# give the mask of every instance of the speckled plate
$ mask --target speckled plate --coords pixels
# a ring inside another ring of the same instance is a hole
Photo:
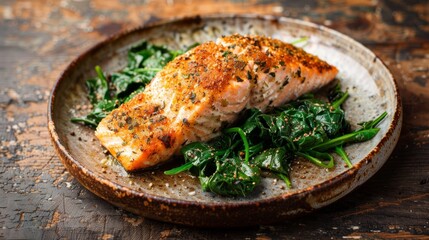
[[[170,21],[142,27],[116,35],[97,45],[74,60],[67,68],[54,86],[49,103],[48,125],[55,148],[64,164],[72,175],[85,187],[107,201],[131,212],[150,218],[170,222],[195,226],[230,227],[272,223],[325,206],[339,199],[363,183],[380,169],[393,150],[399,136],[402,120],[401,104],[396,83],[388,69],[376,55],[357,42],[348,37],[330,29],[310,23],[281,17],[239,15],[195,17]],[[328,171],[301,160],[295,161],[291,174],[293,189],[288,189],[284,183],[266,175],[253,194],[244,198],[226,198],[201,191],[198,179],[184,173],[173,176],[164,176],[163,171],[178,164],[173,161],[170,165],[130,175],[114,162],[107,162],[107,168],[101,163],[106,157],[101,146],[94,136],[92,129],[70,122],[70,118],[84,114],[86,110],[80,106],[87,104],[85,80],[95,75],[93,68],[98,64],[109,73],[119,70],[125,66],[127,49],[143,40],[176,48],[181,48],[196,42],[203,42],[234,33],[267,35],[287,41],[303,37],[310,37],[303,48],[336,66],[339,70],[338,77],[351,96],[345,104],[348,119],[354,128],[358,122],[372,119],[386,110],[389,116],[380,124],[381,130],[375,138],[368,142],[352,145],[346,148],[353,163],[353,168],[348,168],[337,158],[336,167]]]

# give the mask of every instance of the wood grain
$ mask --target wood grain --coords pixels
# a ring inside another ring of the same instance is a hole
[[[396,238],[429,239],[429,8],[429,1],[369,0],[338,0],[272,1],[268,0],[236,1],[189,0],[145,1],[118,0],[110,1],[46,1],[42,0],[26,1],[11,1],[0,2],[0,234],[0,238],[51,239],[115,239],[130,238],[153,239],[181,238],[186,239],[213,239],[226,238],[275,239],[280,238],[387,239]],[[243,229],[210,230],[189,228],[145,219],[116,208],[98,198],[85,189],[70,176],[54,153],[48,134],[46,123],[47,101],[51,87],[64,69],[76,56],[108,36],[122,30],[161,19],[219,12],[228,13],[251,13],[280,15],[302,19],[325,25],[353,37],[374,51],[391,69],[400,87],[404,108],[404,120],[403,131],[397,147],[385,166],[369,181],[338,202],[315,213],[273,226],[261,226]]]

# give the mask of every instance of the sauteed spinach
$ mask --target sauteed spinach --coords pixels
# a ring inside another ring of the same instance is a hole
[[[77,122],[85,124],[95,129],[100,121],[120,105],[128,101],[137,94],[143,91],[145,87],[153,78],[167,63],[191,48],[198,44],[190,46],[187,50],[171,50],[163,46],[153,45],[145,41],[130,49],[128,53],[128,61],[127,66],[122,71],[114,73],[107,78],[99,66],[94,67],[98,77],[87,80],[86,84],[88,91],[88,97],[92,106],[92,110],[87,116],[70,119],[73,122]]]
[[[361,128],[355,131],[350,131],[350,124],[346,121],[344,112],[340,106],[348,98],[348,92],[341,92],[339,84],[329,95],[330,102],[325,102],[316,98],[312,95],[306,95],[297,100],[275,109],[266,114],[256,109],[250,109],[242,119],[246,120],[224,131],[222,135],[206,143],[200,142],[195,142],[184,146],[181,151],[185,160],[185,164],[164,173],[170,175],[187,170],[199,177],[203,190],[226,196],[245,196],[252,192],[261,179],[260,170],[272,172],[284,181],[291,188],[289,174],[291,163],[295,158],[300,157],[304,158],[316,165],[323,168],[334,168],[334,159],[331,153],[335,151],[346,163],[350,168],[352,166],[348,157],[343,148],[343,144],[367,141],[375,136],[379,130],[376,126],[384,119],[387,113],[382,114],[372,121],[361,123]]]

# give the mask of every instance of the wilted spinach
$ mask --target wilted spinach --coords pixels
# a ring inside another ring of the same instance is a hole
[[[143,91],[145,87],[165,65],[179,55],[191,48],[197,45],[196,43],[185,50],[172,50],[162,46],[153,45],[145,41],[131,48],[128,53],[128,61],[127,66],[119,72],[114,73],[107,77],[98,65],[95,69],[97,76],[86,81],[88,92],[88,98],[92,106],[92,111],[86,116],[71,119],[72,122],[76,122],[83,123],[93,128],[97,127],[98,123],[113,110],[123,103],[128,101],[137,94]]]
[[[366,141],[374,137],[379,130],[376,126],[385,118],[386,112],[374,120],[360,124],[362,128],[352,132],[349,124],[345,118],[345,114],[340,106],[348,98],[348,93],[340,90],[340,86],[336,86],[329,94],[330,103],[317,99],[312,95],[307,95],[297,100],[275,109],[268,113],[263,113],[256,109],[249,109],[245,115],[245,121],[232,128],[225,129],[222,135],[206,143],[198,142],[188,144],[182,148],[185,164],[165,172],[165,174],[175,174],[189,169],[191,173],[199,177],[203,190],[226,196],[245,196],[252,192],[260,180],[260,171],[265,170],[273,173],[283,180],[291,188],[291,183],[289,176],[291,162],[298,157],[302,157],[323,168],[334,168],[334,159],[330,152],[334,151],[351,167],[350,161],[343,148],[343,144]]]

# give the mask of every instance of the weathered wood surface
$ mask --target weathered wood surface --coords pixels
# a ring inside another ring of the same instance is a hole
[[[170,0],[162,1],[136,1],[124,0],[104,1],[100,0],[88,1],[69,0],[57,1],[34,0],[22,1],[0,1],[0,222],[0,238],[61,239],[120,239],[124,238],[153,239],[181,238],[186,239],[214,239],[225,238],[272,239],[281,238],[304,239],[330,238],[337,239],[361,239],[398,238],[429,239],[429,20],[429,1],[369,0],[326,1],[322,0],[288,1],[281,3],[267,0],[253,1]],[[351,36],[368,47],[380,56],[392,71],[399,84],[402,95],[404,110],[404,127],[399,143],[386,165],[369,181],[338,202],[313,214],[275,225],[223,230],[197,229],[159,222],[133,215],[110,205],[85,189],[67,172],[54,152],[46,125],[47,101],[50,89],[66,65],[82,52],[113,33],[159,19],[217,12],[274,14],[298,18],[325,25]]]

